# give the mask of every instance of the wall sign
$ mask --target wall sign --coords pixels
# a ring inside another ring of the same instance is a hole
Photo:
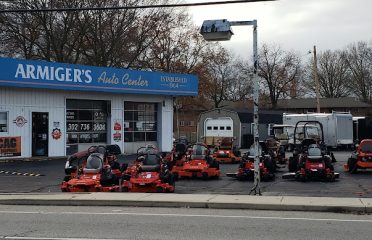
[[[0,137],[0,157],[6,157],[21,156],[21,137],[19,136],[15,137]]]
[[[44,88],[89,91],[148,94],[167,95],[171,95],[194,96],[198,94],[198,80],[197,76],[189,74],[180,74],[159,72],[141,71],[125,69],[96,67],[90,66],[55,63],[44,61],[39,61],[4,58],[0,58],[0,86],[28,87],[35,88]]]
[[[53,122],[53,127],[55,128],[59,128],[60,126],[60,122]]]
[[[52,137],[55,141],[56,140],[60,139],[62,134],[61,135],[61,130],[58,128],[54,128],[52,132]]]
[[[19,116],[14,120],[13,121],[14,124],[15,122],[16,126],[21,127],[23,127],[27,122],[27,121],[23,116]]]
[[[122,137],[122,136],[121,132],[122,128],[120,121],[121,120],[116,120],[115,119],[114,128],[113,138],[115,142],[120,142]]]

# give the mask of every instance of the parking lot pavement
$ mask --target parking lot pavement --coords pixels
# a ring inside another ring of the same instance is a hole
[[[335,182],[298,182],[291,180],[284,180],[280,177],[287,172],[287,167],[284,166],[278,170],[275,181],[261,182],[261,186],[263,195],[272,196],[308,196],[319,197],[323,196],[334,197],[372,197],[372,171],[363,171],[352,175],[343,171],[343,165],[352,152],[338,151],[334,152],[337,161],[335,164],[335,171],[340,172],[340,179]],[[24,173],[34,173],[41,174],[41,176],[30,176],[16,175],[0,173],[0,193],[9,193],[16,192],[21,193],[60,192],[60,184],[64,176],[64,167],[65,161],[61,160],[49,160],[49,161],[0,163],[0,171],[4,171]],[[181,194],[216,194],[239,195],[248,195],[253,185],[253,181],[238,181],[232,178],[226,176],[226,172],[234,172],[238,169],[238,164],[221,164],[220,167],[222,172],[221,177],[217,180],[182,179],[176,183],[176,193]],[[119,162],[131,162],[134,158],[133,154],[130,156],[123,156]],[[288,156],[292,153],[287,153]]]

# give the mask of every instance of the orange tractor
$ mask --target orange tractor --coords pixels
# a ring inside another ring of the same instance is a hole
[[[352,153],[351,157],[348,160],[347,164],[344,165],[344,169],[349,172],[352,173],[356,173],[358,169],[372,169],[372,139],[365,139],[360,142],[360,144],[356,146],[356,151]]]
[[[61,185],[61,190],[64,192],[114,192],[120,190],[120,183],[122,172],[126,169],[127,165],[123,164],[120,168],[120,165],[117,161],[117,155],[121,153],[120,148],[116,145],[108,145],[106,146],[95,146],[91,147],[86,151],[80,152],[73,155],[66,161],[65,171],[66,175],[64,180]]]
[[[188,156],[186,162],[184,162],[182,166],[176,166],[178,165],[173,166],[172,171],[174,178],[178,180],[178,177],[186,177],[201,178],[205,180],[214,177],[218,178],[220,175],[219,163],[214,160],[210,155],[209,150],[206,144],[202,143],[195,143],[192,147]]]
[[[128,168],[123,174],[123,178],[122,191],[125,192],[148,192],[146,193],[155,192],[161,193],[166,192],[174,192],[175,190],[174,178],[172,174],[169,169],[168,163],[161,155],[156,148],[149,146],[139,148],[137,152],[137,157],[133,165]]]
[[[220,163],[233,163],[240,162],[241,160],[241,155],[240,151],[236,149],[233,145],[234,138],[228,137],[224,137],[226,138],[222,138],[215,150],[213,154],[213,158]]]

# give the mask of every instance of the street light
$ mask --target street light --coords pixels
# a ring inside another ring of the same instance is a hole
[[[259,120],[258,111],[259,89],[259,80],[257,72],[258,62],[257,37],[257,20],[249,21],[232,21],[230,22],[225,19],[221,19],[219,20],[205,20],[201,28],[200,32],[205,40],[210,41],[229,41],[233,33],[230,26],[245,26],[249,25],[253,26],[253,50],[254,72],[254,86],[253,90],[254,112],[253,116],[254,130],[254,147],[255,151],[254,166],[254,185],[250,193],[254,193],[256,195],[261,195],[260,184],[259,154],[259,139],[258,124]]]

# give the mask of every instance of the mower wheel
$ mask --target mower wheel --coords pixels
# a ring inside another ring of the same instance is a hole
[[[275,164],[272,159],[265,158],[264,161],[264,166],[266,167],[270,174],[273,174],[275,171]]]
[[[69,182],[67,181],[71,180],[71,176],[69,175],[67,175],[65,176],[63,181],[65,182]]]
[[[174,181],[178,181],[179,179],[179,175],[176,171],[174,174],[173,172],[173,179]]]
[[[289,173],[290,172],[295,172],[297,170],[298,166],[297,167],[298,163],[293,157],[289,157],[288,164]]]
[[[164,188],[160,186],[156,187],[156,192],[159,193],[163,193],[164,192]]]
[[[216,168],[217,170],[221,169],[219,167],[219,162],[215,160],[213,160],[209,166],[212,168]]]
[[[332,160],[332,164],[333,163],[337,162],[336,158],[335,158],[333,153],[331,151],[330,155]]]
[[[209,177],[207,172],[202,172],[202,179],[204,180],[208,180]]]
[[[327,181],[330,182],[335,182],[335,177],[333,176],[331,176],[327,178]]]
[[[349,173],[353,174],[357,172],[357,163],[356,165],[357,160],[353,158],[349,158],[347,163],[348,165],[348,169]]]

